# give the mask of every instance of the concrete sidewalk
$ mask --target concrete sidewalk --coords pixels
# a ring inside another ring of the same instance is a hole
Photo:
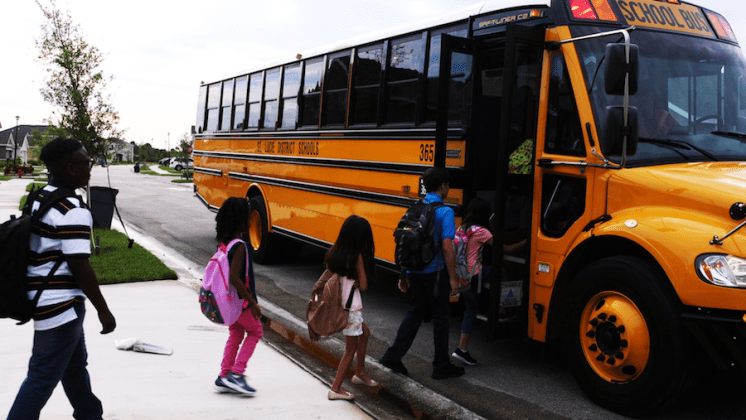
[[[10,219],[11,216],[20,216],[19,204],[20,200],[26,193],[27,186],[35,180],[31,179],[19,179],[15,178],[8,181],[0,181],[0,223]]]
[[[329,387],[261,340],[247,368],[247,382],[259,391],[252,397],[216,393],[211,387],[218,374],[224,346],[227,339],[227,328],[211,323],[199,313],[194,279],[183,281],[164,281],[102,286],[103,293],[118,323],[116,331],[107,335],[99,335],[100,325],[94,308],[89,304],[85,324],[89,357],[89,368],[95,393],[104,403],[105,419],[170,420],[242,418],[283,419],[291,418],[358,419],[372,418],[355,405],[342,401],[330,401],[326,398]],[[32,323],[17,327],[12,320],[2,319],[0,323],[0,336],[5,337],[0,344],[3,378],[0,382],[0,417],[7,413],[25,376],[32,346],[33,332]],[[0,221],[5,221],[13,214],[19,215],[18,203],[30,180],[0,181]],[[116,350],[113,341],[131,338],[173,349],[173,355],[167,356]],[[59,385],[42,412],[43,419],[70,419],[73,410]]]

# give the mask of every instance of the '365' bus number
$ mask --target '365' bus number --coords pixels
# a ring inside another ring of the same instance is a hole
[[[420,147],[420,161],[423,162],[433,162],[434,160],[434,145],[430,144],[421,144]]]

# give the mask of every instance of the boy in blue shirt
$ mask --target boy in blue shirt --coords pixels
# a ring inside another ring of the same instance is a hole
[[[450,315],[449,296],[458,293],[458,284],[455,269],[455,257],[452,246],[452,242],[455,235],[455,222],[453,210],[445,205],[435,209],[435,219],[434,240],[441,246],[434,260],[424,270],[409,272],[406,279],[398,281],[401,292],[411,291],[411,305],[400,326],[393,344],[380,359],[380,363],[396,372],[406,375],[408,371],[400,361],[410,348],[423,321],[429,304],[432,312],[433,338],[434,342],[433,379],[442,379],[464,375],[464,368],[455,366],[451,363],[448,349],[449,341],[449,325]],[[423,175],[423,180],[427,194],[424,200],[426,203],[441,202],[449,195],[449,176],[446,168],[429,168]]]

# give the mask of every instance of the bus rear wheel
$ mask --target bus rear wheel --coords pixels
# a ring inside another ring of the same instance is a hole
[[[655,267],[642,258],[631,256],[606,258],[591,264],[579,273],[570,286],[564,314],[562,344],[566,362],[577,383],[588,396],[598,404],[611,410],[626,415],[637,416],[653,412],[677,401],[692,382],[693,369],[689,365],[690,344],[682,323],[680,303],[674,293],[667,287],[665,278]]]
[[[261,196],[255,196],[250,198],[249,235],[250,248],[253,260],[262,264],[270,264],[278,261],[281,255],[280,249],[281,239],[269,232],[269,226],[267,213],[265,203]]]

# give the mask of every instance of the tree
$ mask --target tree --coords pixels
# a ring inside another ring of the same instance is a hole
[[[32,129],[29,142],[29,151],[34,157],[34,159],[38,159],[41,149],[50,141],[54,138],[52,133],[48,129],[43,132],[37,129]]]
[[[192,146],[192,142],[190,136],[186,133],[184,133],[181,138],[179,142],[179,146],[178,155],[182,157],[185,163],[187,163],[191,152]],[[187,179],[191,178],[190,177],[189,166],[185,164],[186,174]]]
[[[92,157],[102,157],[107,153],[107,138],[122,138],[123,132],[116,129],[119,117],[110,100],[110,95],[105,93],[107,84],[113,77],[107,79],[99,68],[103,60],[103,56],[96,47],[88,43],[80,32],[80,27],[73,22],[69,12],[62,14],[57,8],[54,0],[50,0],[51,6],[47,9],[37,0],[37,4],[47,20],[41,25],[43,36],[34,40],[39,53],[38,58],[46,67],[48,75],[41,93],[44,100],[56,107],[52,118],[46,121],[50,126],[50,134],[57,136],[66,136],[80,139]]]

